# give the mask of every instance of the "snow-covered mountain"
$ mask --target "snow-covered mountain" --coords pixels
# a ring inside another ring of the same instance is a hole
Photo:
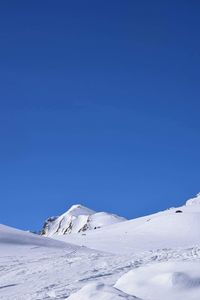
[[[78,205],[74,205],[65,213],[58,217],[51,217],[46,220],[42,229],[41,234],[42,235],[50,237],[60,235],[65,235],[73,233],[78,233],[101,228],[110,225],[118,223],[126,220],[126,219],[113,214],[108,213],[104,212],[96,212],[79,204]]]
[[[77,204],[60,217],[51,219],[44,229],[49,230],[45,234],[50,236],[52,233],[52,238],[41,236],[0,225],[0,300],[42,300],[46,299],[93,300],[116,300],[121,299],[134,300],[200,300],[200,193],[197,196],[187,201],[185,205],[143,217],[127,221],[119,217],[104,213],[98,213]],[[66,229],[72,234],[63,234]],[[91,230],[96,227],[101,227],[96,230]]]
[[[102,251],[105,251],[119,254],[124,253],[131,253],[141,251],[166,248],[187,247],[198,245],[200,241],[200,193],[195,197],[187,201],[185,205],[177,208],[173,208],[147,216],[138,218],[120,223],[118,223],[102,228],[96,231],[89,231],[84,235],[73,234],[66,236],[57,236],[56,239],[79,245],[83,245],[90,248]]]

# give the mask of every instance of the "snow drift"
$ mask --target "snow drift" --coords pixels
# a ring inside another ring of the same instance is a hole
[[[164,263],[160,263],[149,265],[139,268],[133,270],[122,276],[116,283],[115,287],[121,290],[130,295],[135,295],[144,299],[157,300],[163,299],[164,300],[183,300],[181,299],[200,300],[200,262],[170,262],[172,263],[166,262]]]
[[[138,298],[134,297],[123,292],[115,288],[110,286],[106,286],[105,284],[99,283],[93,283],[87,285],[77,292],[73,294],[68,298],[66,299],[71,300],[97,300],[95,299],[102,300],[124,300],[122,299],[131,300],[139,300]]]

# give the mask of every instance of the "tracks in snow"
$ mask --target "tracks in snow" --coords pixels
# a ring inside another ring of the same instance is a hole
[[[186,249],[164,249],[123,256],[119,256],[82,249],[68,253],[63,250],[50,250],[46,248],[37,248],[27,249],[27,255],[13,255],[0,257],[0,300],[6,300],[10,299],[15,300],[33,300],[56,299],[65,299],[73,292],[81,288],[88,282],[100,281],[109,285],[114,285],[117,279],[123,274],[134,268],[157,262],[172,261],[193,261],[200,260],[200,247],[194,247]]]

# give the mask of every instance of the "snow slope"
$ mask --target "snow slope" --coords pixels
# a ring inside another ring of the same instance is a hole
[[[90,248],[94,249],[118,254],[135,253],[142,251],[154,249],[185,247],[200,245],[200,195],[198,194],[193,200],[193,204],[187,202],[184,206],[178,208],[174,208],[151,215],[112,225],[93,231],[87,232],[86,235],[79,235],[73,234],[66,236],[58,236],[57,239],[79,245],[83,245]]]
[[[95,293],[104,299],[120,299],[121,295],[125,296],[125,293],[118,291],[113,286],[119,276],[123,274],[124,270],[127,270],[127,262],[125,258],[119,258],[112,255],[91,250],[84,247],[79,247],[19,230],[2,225],[0,225],[0,300],[32,300],[55,299],[66,299],[72,294],[74,294],[84,287],[86,283],[92,282],[97,283],[100,279],[104,286],[102,289],[97,288]],[[135,299],[128,294],[125,299]],[[88,290],[88,297],[94,294]]]
[[[192,298],[196,290],[196,297],[200,296],[198,288],[198,284],[191,288],[191,283],[196,282],[200,276],[200,248],[181,249],[175,250],[165,249],[145,252],[137,254],[124,255],[116,255],[99,252],[80,247],[71,250],[62,248],[44,247],[28,245],[22,245],[8,244],[9,250],[5,249],[4,253],[0,252],[0,300],[49,300],[53,299],[86,300],[115,300],[122,299],[133,300],[136,295],[138,299],[147,300],[157,300],[156,295],[163,289],[162,285],[158,285],[151,298],[141,295],[141,285],[139,284],[141,277],[144,279],[144,286],[146,293],[151,287],[149,281],[151,277],[162,277],[163,271],[162,266],[158,267],[159,263],[169,263],[170,272],[173,274],[177,271],[187,274],[185,287],[184,287],[187,297],[162,299],[167,300],[196,300],[199,298]],[[140,270],[143,275],[135,274],[136,281],[134,286],[132,279],[132,272]],[[187,261],[187,267],[180,270],[179,263],[182,267]],[[196,264],[195,274],[190,272]],[[123,278],[123,284],[118,285],[120,282],[120,278]],[[125,273],[130,275],[124,280]],[[152,270],[146,269],[150,266],[152,266]],[[174,291],[170,289],[168,295]],[[193,275],[194,279],[190,280]],[[164,286],[166,290],[168,286]]]
[[[72,246],[65,243],[61,242],[51,239],[42,237],[38,235],[20,230],[0,224],[0,245],[1,245],[0,249],[0,253],[4,252],[5,251],[3,247],[7,249],[8,252],[8,250],[13,248],[12,246],[16,247],[22,245],[29,247],[34,246],[42,247],[55,248],[74,249],[79,248],[76,246]]]
[[[53,299],[72,300],[113,300],[124,299],[131,300],[135,299],[146,300],[200,300],[200,194],[181,207],[172,209],[148,216],[107,226],[94,230],[66,235],[54,235],[53,239],[14,229],[0,224],[0,300],[49,300]],[[80,216],[79,211],[75,209],[74,213],[75,217]]]
[[[40,234],[50,237],[60,235],[64,235],[74,233],[78,233],[107,226],[113,224],[125,221],[125,218],[120,217],[115,215],[104,212],[100,212],[98,213],[90,209],[78,204],[79,205],[74,205],[65,213],[58,217],[51,217],[47,219]]]

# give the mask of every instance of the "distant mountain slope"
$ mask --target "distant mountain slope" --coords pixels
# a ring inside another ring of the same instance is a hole
[[[200,195],[198,194],[195,198],[188,200],[184,206],[177,208],[173,208],[151,215],[112,225],[93,231],[87,232],[86,235],[78,235],[74,234],[66,236],[56,237],[60,240],[70,242],[74,244],[87,246],[87,247],[103,251],[121,254],[137,252],[156,249],[187,247],[200,245]]]
[[[58,217],[51,217],[46,220],[42,229],[41,234],[50,237],[60,235],[65,235],[73,233],[78,233],[101,228],[110,225],[118,223],[126,220],[126,219],[113,214],[111,214],[104,212],[96,212],[90,209],[78,204],[79,205],[74,205],[65,213]]]

